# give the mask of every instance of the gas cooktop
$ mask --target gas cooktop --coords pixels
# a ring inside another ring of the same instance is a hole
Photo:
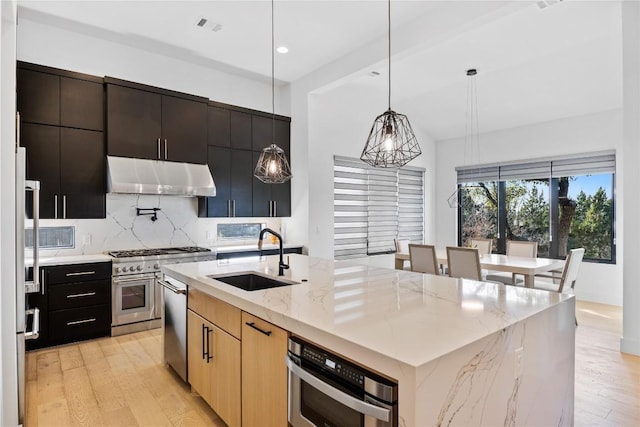
[[[188,247],[161,248],[125,250],[113,251],[108,252],[109,255],[115,258],[125,258],[147,256],[155,256],[181,254],[192,254],[206,252],[211,252],[211,249],[194,246]]]

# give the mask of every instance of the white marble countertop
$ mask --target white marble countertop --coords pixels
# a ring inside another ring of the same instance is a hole
[[[79,254],[77,255],[70,255],[58,256],[60,255],[52,256],[40,256],[39,261],[41,266],[63,265],[87,263],[102,262],[109,262],[113,259],[109,255],[103,254]],[[33,265],[33,258],[25,258],[25,265],[29,267]]]
[[[207,277],[253,271],[277,277],[278,256],[272,256],[245,260],[224,260],[163,266],[163,273],[301,336],[348,356],[357,357],[372,368],[382,370],[394,363],[416,368],[536,314],[573,296],[537,290],[367,266],[347,261],[333,261],[298,255],[290,255],[290,269],[285,271],[285,279],[301,283],[295,285],[248,292]],[[381,355],[386,360],[378,364]]]
[[[211,246],[209,247],[212,251],[216,251],[218,253],[237,252],[244,251],[258,251],[257,242],[256,238],[256,243],[252,244],[238,245],[229,245]],[[264,250],[279,249],[279,244],[267,243],[268,239],[265,239],[262,249]],[[286,249],[291,248],[304,247],[300,244],[284,243],[282,247]]]

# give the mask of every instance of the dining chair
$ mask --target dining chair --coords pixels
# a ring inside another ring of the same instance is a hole
[[[410,263],[411,271],[437,275],[439,275],[439,268],[437,259],[435,246],[431,245],[409,244]]]
[[[398,239],[394,239],[396,250],[397,252],[402,253],[409,253],[409,248],[410,240]]]
[[[482,280],[481,268],[479,250],[476,248],[471,248],[451,247],[446,247],[447,255],[448,272],[450,277],[457,278],[464,278],[478,281]]]
[[[565,264],[558,284],[552,282],[540,281],[536,281],[534,284],[534,288],[553,292],[563,293],[568,293],[574,291],[580,264],[583,260],[585,249],[583,248],[577,248],[569,251],[565,261]],[[536,277],[544,277],[553,279],[557,279],[557,275],[551,275],[537,274]],[[578,325],[577,318],[575,320],[576,327]]]
[[[559,283],[557,284],[552,282],[542,281],[536,281],[534,285],[534,289],[540,289],[562,293],[565,291],[572,291],[575,287],[575,283],[577,278],[579,267],[583,259],[585,250],[584,248],[577,248],[569,251],[565,261],[565,264],[561,274]],[[537,274],[536,278],[541,277],[554,279],[558,279],[558,276],[553,275]]]
[[[538,242],[508,240],[506,247],[506,255],[511,256],[531,258],[537,258],[537,252]],[[494,272],[495,273],[488,274],[486,278],[493,281],[498,281],[510,285],[516,285],[524,282],[524,279],[517,279],[516,273]]]
[[[470,247],[478,250],[480,256],[491,253],[493,243],[492,239],[478,239],[474,238],[470,240]]]

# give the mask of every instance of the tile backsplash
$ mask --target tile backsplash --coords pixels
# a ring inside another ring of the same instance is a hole
[[[107,194],[106,206],[107,212],[105,219],[47,220],[41,220],[41,226],[46,227],[75,226],[75,247],[68,249],[42,249],[45,256],[63,255],[92,254],[115,250],[180,246],[202,246],[256,244],[258,236],[253,239],[232,241],[216,241],[217,223],[235,223],[260,222],[275,230],[281,230],[281,220],[277,218],[234,218],[198,218],[197,213],[197,198],[187,197],[149,195]],[[136,216],[136,208],[161,208],[157,213],[157,221],[151,221],[150,216]]]

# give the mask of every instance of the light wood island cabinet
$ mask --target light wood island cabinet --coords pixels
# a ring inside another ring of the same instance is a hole
[[[288,332],[272,324],[243,311],[242,314],[242,412],[243,426],[287,426],[287,369],[285,363],[287,348]]]
[[[188,380],[193,390],[197,392],[230,427],[241,426],[287,426],[287,372],[285,362],[287,347],[288,332],[272,324],[194,289],[188,289],[187,333],[188,347]]]

